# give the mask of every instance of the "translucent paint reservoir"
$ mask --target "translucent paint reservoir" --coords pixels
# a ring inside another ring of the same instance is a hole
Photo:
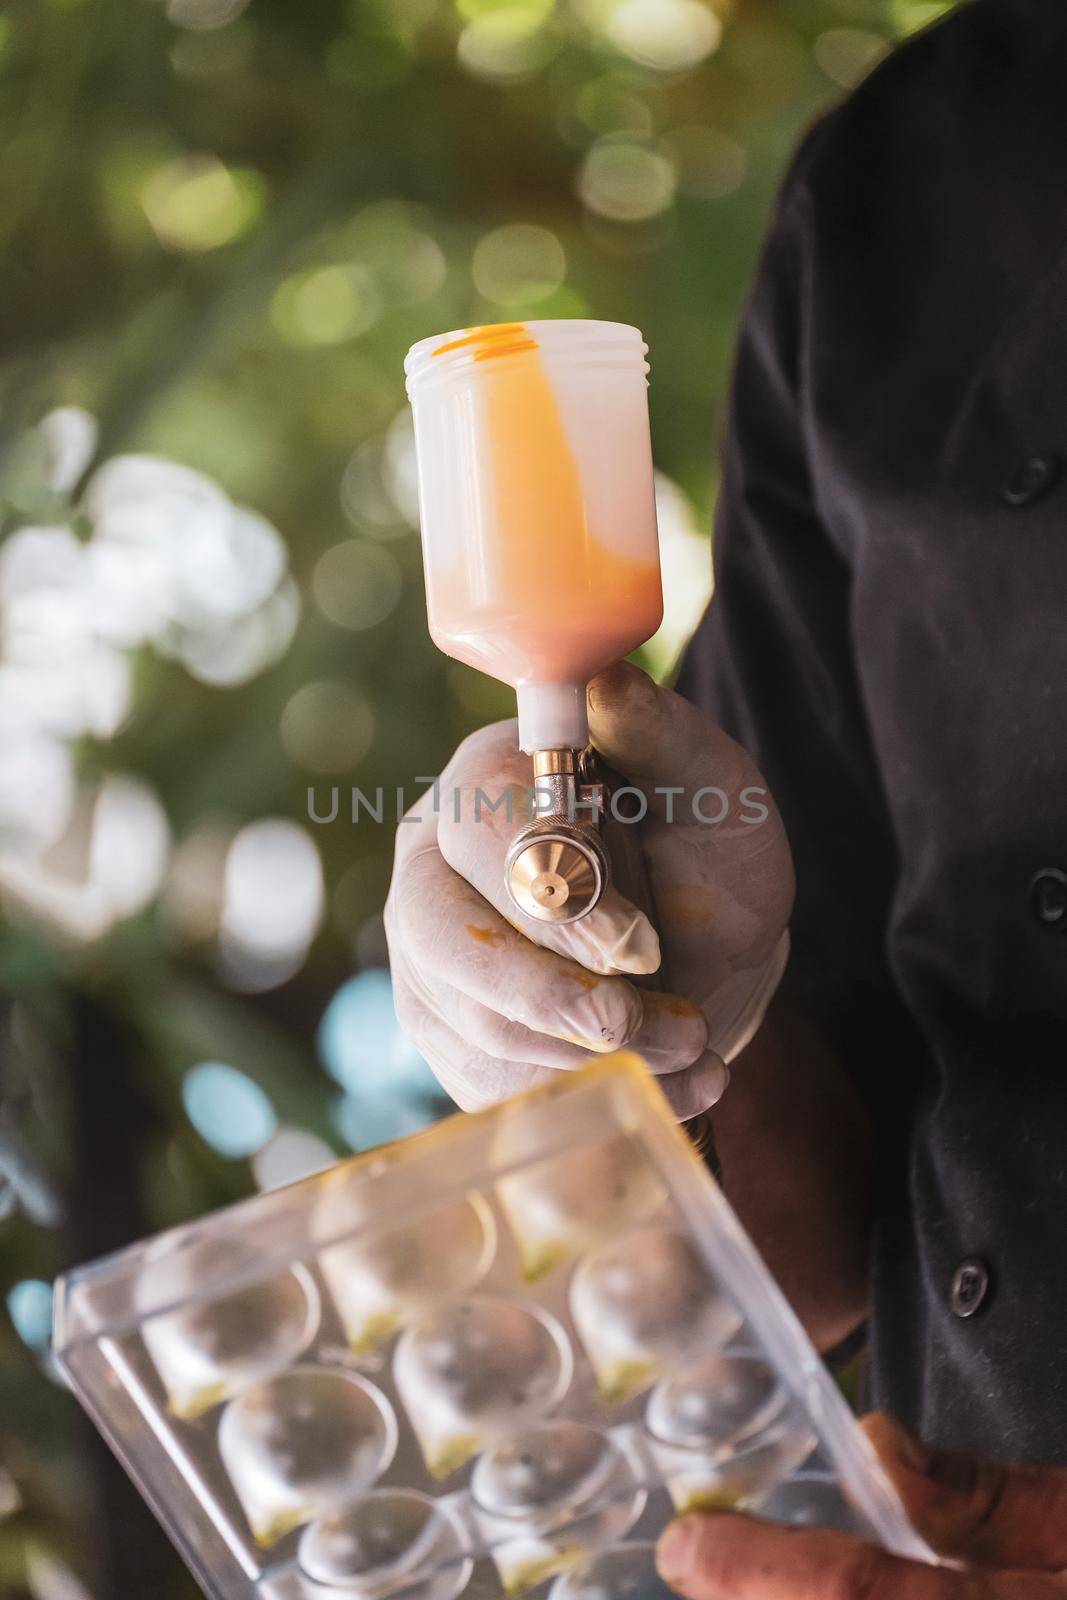
[[[596,321],[547,321],[493,325],[441,335],[415,344],[405,364],[415,420],[429,617],[433,638],[444,652],[516,687],[523,750],[582,749],[588,741],[584,689],[592,676],[651,636],[662,618],[662,597],[647,404],[646,346],[635,327]]]
[[[792,1524],[853,1529],[905,1555],[930,1559],[832,1381],[641,1062],[621,1055],[477,1115],[467,1115],[70,1272],[56,1288],[55,1358],[214,1600],[668,1600],[654,1567],[652,1543],[676,1510],[732,1506]]]

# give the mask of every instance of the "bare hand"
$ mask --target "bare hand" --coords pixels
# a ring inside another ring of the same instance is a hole
[[[963,1571],[902,1560],[861,1539],[844,1534],[782,1527],[739,1515],[690,1514],[674,1522],[661,1537],[656,1558],[663,1579],[688,1600],[1067,1600],[1067,1470],[996,1466],[925,1449],[894,1420],[877,1414],[863,1423],[918,1530],[940,1554],[968,1565]]]

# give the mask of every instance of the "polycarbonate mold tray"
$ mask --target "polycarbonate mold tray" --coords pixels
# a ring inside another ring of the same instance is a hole
[[[653,1540],[677,1508],[740,1506],[781,1520],[860,1529],[897,1552],[929,1559],[823,1365],[640,1061],[619,1056],[478,1115],[456,1116],[428,1131],[70,1272],[58,1286],[54,1344],[61,1368],[209,1594],[224,1600],[488,1600],[535,1593],[546,1600],[660,1600],[669,1593],[654,1574]]]

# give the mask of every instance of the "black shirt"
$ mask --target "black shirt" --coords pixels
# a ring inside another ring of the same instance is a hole
[[[1061,0],[976,0],[906,45],[808,136],[787,180],[740,338],[714,550],[716,593],[684,666],[681,684],[754,753],[786,819],[799,875],[791,972],[874,1108],[885,1155],[873,1264],[873,1397],[934,1442],[1009,1459],[1067,1462],[1067,4]]]

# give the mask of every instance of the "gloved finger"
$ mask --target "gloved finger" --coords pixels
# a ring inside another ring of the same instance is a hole
[[[685,1121],[707,1110],[721,1098],[729,1082],[729,1070],[719,1055],[710,1050],[703,1052],[696,1062],[681,1070],[658,1076],[656,1081],[678,1121]]]
[[[657,1548],[657,1567],[666,1584],[689,1600],[1000,1600],[1051,1600],[1063,1590],[1043,1587],[1018,1589],[1018,1576],[1006,1581],[1017,1587],[992,1586],[987,1578],[905,1560],[849,1534],[782,1526],[738,1515],[691,1513],[672,1523],[661,1536]]]
[[[391,941],[424,984],[426,1003],[439,1009],[455,1030],[491,1055],[558,1067],[584,1065],[589,1052],[603,1053],[628,1044],[644,1057],[653,1072],[672,1072],[693,1063],[707,1046],[707,1023],[699,1008],[680,996],[636,989],[620,977],[599,977],[566,958],[531,944],[496,912],[431,848],[410,857],[398,872],[390,897],[388,920]],[[568,1053],[553,1045],[551,1039],[567,1041]]]
[[[589,685],[587,698],[592,742],[608,763],[647,797],[650,814],[700,821],[715,815],[722,801],[700,790],[719,789],[740,807],[742,789],[762,789],[747,802],[754,809],[761,804],[773,808],[750,756],[689,701],[659,685],[633,664],[622,661],[597,676]],[[667,793],[656,794],[657,787],[682,789],[669,803]],[[697,795],[698,814],[693,813],[693,800]]]
[[[532,780],[529,758],[517,749],[517,724],[509,721],[481,730],[466,740],[441,778],[438,845],[447,862],[532,942],[573,958],[592,972],[648,974],[659,969],[659,937],[646,916],[610,886],[597,907],[577,922],[566,924],[545,923],[524,914],[511,900],[505,882],[505,860],[510,843],[529,816],[529,796]]]
[[[467,1111],[481,1110],[549,1080],[553,1069],[531,1063],[501,1060],[482,1051],[463,1038],[431,1007],[427,1005],[402,967],[393,971],[395,1009],[400,1025],[422,1055],[444,1090],[461,1109]]]
[[[874,1413],[862,1422],[916,1527],[940,1553],[993,1567],[1051,1571],[1067,1569],[1067,1469],[998,1465],[928,1448],[892,1417]]]
[[[487,1054],[506,1060],[524,1061],[561,1070],[574,1070],[588,1065],[606,1051],[587,1044],[578,1034],[570,1038],[532,1028],[508,1018],[446,982],[431,980],[423,973],[423,981],[435,1009],[459,1035]],[[708,1025],[699,1010],[681,997],[657,993],[640,995],[645,1019],[626,1047],[640,1055],[654,1075],[673,1073],[693,1064],[704,1052],[707,1042]]]
[[[620,1048],[638,1032],[643,1020],[642,1002],[633,986],[620,977],[597,976],[570,959],[531,943],[494,910],[469,882],[450,867],[436,848],[427,848],[398,864],[387,904],[387,926],[391,945],[429,986],[447,984],[511,1022],[601,1052]],[[674,1031],[686,1041],[695,1033],[692,1018],[674,1018]],[[696,1047],[702,1047],[705,1030]]]
[[[475,1044],[442,1015],[435,1000],[428,1000],[424,982],[400,960],[394,966],[394,1000],[400,1024],[422,1053],[445,1091],[464,1110],[482,1109],[548,1080],[556,1069],[534,1060],[515,1061],[501,1058]],[[719,1057],[705,1050],[691,1065],[662,1075],[657,1080],[675,1115],[682,1121],[707,1109],[721,1097],[729,1080],[729,1072]]]

